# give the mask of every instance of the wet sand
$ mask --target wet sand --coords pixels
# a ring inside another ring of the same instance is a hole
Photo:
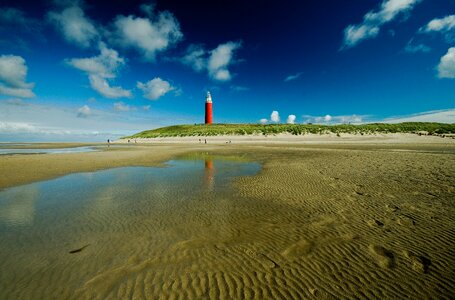
[[[95,232],[83,231],[84,240],[65,250],[76,250],[88,244],[86,248],[75,254],[64,253],[56,240],[42,251],[24,254],[21,267],[31,271],[32,279],[20,274],[15,277],[18,287],[4,286],[6,275],[0,275],[1,297],[28,299],[59,297],[81,299],[130,298],[238,299],[345,298],[394,298],[451,298],[455,293],[455,155],[455,143],[444,140],[443,142],[383,144],[379,141],[359,143],[298,145],[286,144],[267,145],[262,143],[216,145],[186,144],[135,145],[124,149],[114,149],[93,153],[15,156],[0,157],[0,188],[52,178],[73,172],[84,172],[123,166],[156,166],[173,157],[194,152],[206,152],[222,155],[242,154],[263,165],[259,175],[234,178],[229,192],[215,199],[200,197],[182,202],[180,208],[169,209],[159,214],[150,209],[141,216],[124,216],[120,210],[108,218],[104,210],[94,209],[91,221],[73,232],[99,226],[105,230]]]

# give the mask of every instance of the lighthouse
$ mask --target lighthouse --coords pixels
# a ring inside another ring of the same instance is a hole
[[[207,93],[205,105],[205,124],[212,124],[213,120],[213,113],[212,102],[212,98],[210,92],[208,91]]]

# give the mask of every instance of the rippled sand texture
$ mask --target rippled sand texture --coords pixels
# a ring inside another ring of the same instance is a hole
[[[55,196],[57,203],[41,203],[32,199],[20,201],[19,206],[33,205],[36,211],[46,210],[49,218],[40,222],[36,215],[32,221],[26,219],[31,209],[19,214],[9,202],[9,211],[19,216],[16,227],[0,234],[3,253],[0,260],[0,298],[15,299],[107,299],[157,299],[224,298],[228,299],[355,298],[449,298],[455,296],[455,177],[455,162],[453,154],[360,150],[346,150],[250,147],[243,150],[262,163],[262,169],[258,175],[237,177],[234,182],[216,185],[217,165],[206,167],[204,173],[161,173],[165,177],[129,177],[116,174],[106,178],[107,184],[93,194],[77,186]],[[62,209],[57,204],[78,191],[83,194]],[[31,188],[22,194],[32,197],[40,191]],[[30,231],[20,230],[31,222],[35,224]],[[133,186],[142,179],[143,190]],[[68,253],[83,248],[78,253]]]
[[[455,192],[455,160],[452,154],[445,155],[421,153],[362,151],[335,151],[328,151],[281,154],[279,159],[271,159],[266,162],[262,173],[255,178],[242,179],[237,184],[243,196],[256,199],[268,199],[262,205],[266,211],[274,202],[277,213],[270,213],[266,219],[258,223],[255,241],[267,255],[275,254],[279,269],[272,269],[283,282],[274,287],[295,292],[291,296],[308,294],[340,298],[442,298],[455,296]]]

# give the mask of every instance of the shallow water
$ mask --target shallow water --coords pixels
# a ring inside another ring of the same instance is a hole
[[[208,160],[172,160],[166,163],[165,167],[156,168],[146,167],[127,167],[89,173],[72,174],[57,179],[29,184],[8,189],[0,192],[0,233],[7,232],[16,226],[29,231],[30,227],[41,226],[58,226],[54,218],[66,213],[76,215],[85,213],[86,205],[91,205],[99,201],[104,201],[102,207],[107,209],[120,205],[130,210],[141,210],[143,206],[153,205],[166,199],[165,205],[174,205],[173,201],[181,201],[185,198],[194,198],[202,195],[207,196],[208,192],[222,192],[229,187],[229,180],[236,176],[246,176],[256,174],[260,168],[259,163],[247,162],[234,162],[206,159]]]
[[[169,161],[165,167],[126,167],[90,173],[71,174],[60,178],[7,189],[0,192],[0,269],[12,272],[0,272],[0,298],[45,298],[49,299],[59,295],[70,296],[87,281],[118,263],[132,258],[141,259],[148,251],[155,253],[179,241],[185,232],[205,234],[201,225],[208,225],[230,212],[223,210],[225,205],[218,207],[215,202],[225,195],[229,195],[230,182],[234,177],[254,175],[260,170],[260,164],[252,162],[224,161],[219,158],[214,160],[207,158],[194,160],[189,159]],[[223,223],[218,223],[221,227],[215,228],[215,232],[224,232]],[[199,229],[194,231],[193,225]]]
[[[308,299],[312,298],[335,299],[451,299],[455,293],[454,218],[454,163],[451,155],[407,152],[332,150],[288,151],[278,153],[274,150],[248,152],[262,163],[251,163],[243,156],[192,154],[169,162],[167,166],[159,168],[129,167],[98,172],[69,175],[58,179],[0,191],[0,299]]]
[[[72,153],[81,153],[94,151],[98,150],[96,148],[87,146],[82,147],[62,148],[37,149],[33,149],[21,148],[16,149],[12,148],[1,148],[0,146],[0,155],[23,154],[49,154]]]

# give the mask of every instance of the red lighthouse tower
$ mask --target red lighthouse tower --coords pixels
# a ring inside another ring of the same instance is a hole
[[[213,115],[212,100],[210,92],[207,92],[206,100],[205,105],[205,124],[212,124],[213,120]]]

